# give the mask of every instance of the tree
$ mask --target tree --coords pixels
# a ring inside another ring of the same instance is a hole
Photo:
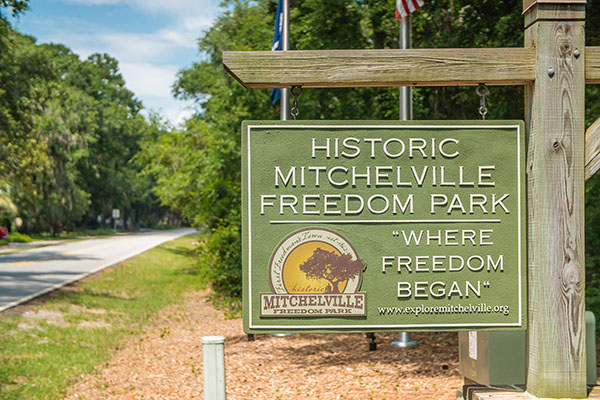
[[[47,160],[45,143],[35,129],[46,93],[46,83],[54,77],[50,61],[47,54],[37,48],[33,38],[21,34],[8,27],[0,33],[0,158],[0,182],[17,182],[26,184],[40,171]]]
[[[139,141],[148,125],[139,112],[143,106],[126,87],[123,77],[119,71],[118,61],[107,54],[93,54],[82,62],[76,62],[67,66],[64,77],[66,84],[78,89],[93,100],[94,110],[93,116],[95,129],[89,133],[95,138],[89,143],[89,157],[80,164],[81,178],[80,183],[88,193],[92,193],[88,223],[93,223],[97,216],[110,216],[113,208],[121,208],[124,219],[128,219],[132,213],[131,206],[137,199],[132,183],[140,169],[131,161],[139,149]]]
[[[49,85],[49,99],[43,104],[43,111],[35,128],[46,144],[48,159],[43,168],[34,178],[31,187],[17,185],[18,191],[16,198],[20,206],[21,214],[25,222],[24,229],[31,231],[42,231],[56,234],[66,229],[73,229],[89,209],[91,194],[85,191],[81,185],[80,164],[89,157],[89,145],[94,139],[91,133],[94,129],[94,119],[95,113],[93,99],[73,88],[64,85],[59,82],[54,82]]]
[[[0,0],[0,18],[5,19],[2,9],[8,9],[13,17],[15,17],[23,13],[28,7],[29,0]]]
[[[316,248],[311,256],[305,262],[300,265],[300,270],[304,272],[309,279],[326,279],[330,284],[326,290],[326,293],[340,294],[339,284],[348,280],[356,276],[364,269],[364,265],[360,259],[353,260],[351,254],[339,254],[334,251],[328,251],[320,248]]]
[[[199,111],[180,132],[163,133],[157,143],[144,139],[144,152],[154,156],[145,158],[144,169],[158,180],[155,189],[163,204],[183,213],[196,224],[209,227],[212,233],[202,249],[215,249],[210,258],[202,261],[216,280],[226,274],[231,280],[231,294],[237,295],[240,286],[236,280],[241,279],[241,261],[239,244],[240,186],[240,122],[246,119],[279,119],[278,108],[271,105],[268,90],[246,89],[227,74],[222,67],[221,52],[225,50],[270,50],[276,0],[224,0],[222,13],[213,24],[198,40],[198,49],[203,58],[191,67],[181,70],[173,89],[175,97],[197,101]],[[290,0],[290,49],[335,49],[398,48],[398,24],[394,17],[395,0]],[[438,0],[428,2],[411,17],[413,28],[413,48],[464,47],[523,47],[523,31],[522,0],[503,0],[474,2],[470,0]],[[305,89],[299,100],[300,119],[398,119],[398,88],[334,88],[336,89]],[[478,119],[479,98],[472,87],[432,87],[414,89],[414,119]],[[487,99],[490,119],[523,119],[523,88],[519,86],[492,87]],[[586,45],[598,45],[600,38],[600,2],[587,2]],[[600,271],[597,227],[586,233],[588,271]],[[598,88],[586,87],[587,124],[600,117],[600,96]],[[600,185],[598,179],[588,181],[586,208],[589,227],[598,207],[594,188]],[[600,272],[598,278],[589,282],[600,283]]]
[[[139,176],[140,167],[130,161],[139,150],[139,140],[151,124],[139,114],[142,105],[126,87],[118,68],[118,61],[105,54],[96,54],[83,61],[66,46],[58,44],[37,44],[34,38],[24,35],[5,25],[0,34],[0,186],[4,188],[2,196],[16,205],[24,222],[23,230],[30,232],[59,232],[76,226],[97,224],[97,216],[109,217],[112,208],[121,208],[125,221],[158,223],[168,210],[160,206],[151,191],[153,180],[148,176]],[[5,214],[5,219],[14,217],[14,213]]]

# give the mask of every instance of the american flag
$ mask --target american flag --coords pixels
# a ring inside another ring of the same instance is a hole
[[[409,15],[411,13],[415,11],[424,5],[424,0],[396,0],[396,19],[398,20]]]

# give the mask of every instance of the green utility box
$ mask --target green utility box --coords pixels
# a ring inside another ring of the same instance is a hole
[[[470,332],[459,332],[459,372],[466,378],[483,385],[520,385],[526,383],[526,371],[525,367],[526,359],[526,331],[472,331]],[[586,349],[587,381],[588,385],[595,385],[597,377],[596,364],[596,351],[595,318],[593,312],[586,312]]]

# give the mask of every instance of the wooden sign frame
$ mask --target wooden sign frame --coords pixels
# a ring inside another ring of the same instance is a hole
[[[244,328],[247,333],[420,330],[525,329],[526,304],[525,175],[524,127],[521,121],[246,121],[242,125]],[[332,265],[330,273],[325,271],[325,264]]]

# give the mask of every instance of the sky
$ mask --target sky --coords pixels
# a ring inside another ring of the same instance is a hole
[[[171,87],[179,70],[190,66],[201,58],[196,45],[196,40],[212,23],[219,12],[219,0],[30,0],[28,9],[14,25],[19,31],[36,37],[39,43],[62,43],[83,59],[94,53],[107,53],[119,61],[120,70],[126,80],[126,85],[147,108],[157,112],[174,124],[178,124],[193,113],[193,103],[173,99]]]

